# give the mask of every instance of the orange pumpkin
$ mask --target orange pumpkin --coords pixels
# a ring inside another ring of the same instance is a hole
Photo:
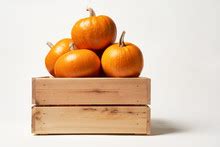
[[[96,16],[94,11],[91,7],[86,10],[90,12],[90,17],[86,17],[88,18],[81,19],[73,26],[71,34],[72,35],[72,39],[75,45],[78,49],[88,49],[97,50],[105,48],[114,42],[116,38],[117,32],[116,26],[114,22],[110,17],[102,15],[98,16]]]
[[[101,59],[102,66],[103,70],[107,76],[116,77],[135,77],[139,76],[142,70],[143,66],[143,56],[139,48],[135,45],[127,42],[125,44],[124,39],[125,31],[124,31],[121,36],[119,43],[109,46],[104,52]]]
[[[88,77],[97,76],[99,72],[100,68],[100,60],[99,58],[93,51],[85,49],[81,49],[79,50],[73,50],[61,56],[57,61],[54,68],[56,78],[57,77]]]
[[[50,74],[54,76],[54,66],[58,58],[64,54],[70,51],[73,46],[73,44],[72,39],[66,38],[64,39],[63,39],[59,41],[54,45],[52,43],[48,42],[47,44],[51,49],[47,55],[45,59],[45,63],[46,67]]]

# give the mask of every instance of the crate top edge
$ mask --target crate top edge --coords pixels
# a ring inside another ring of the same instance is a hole
[[[34,80],[38,79],[41,80],[39,79],[56,80],[54,79],[59,80],[135,80],[133,79],[137,80],[139,79],[146,80],[151,80],[150,78],[146,77],[127,77],[123,78],[117,77],[89,77],[73,78],[56,78],[49,76],[44,76],[40,77],[32,77],[32,80],[36,79]]]

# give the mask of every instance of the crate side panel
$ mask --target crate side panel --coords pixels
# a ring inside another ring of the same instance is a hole
[[[150,79],[146,78],[36,78],[34,83],[35,89],[35,103],[39,105],[77,105],[95,104],[124,105],[130,105],[128,104],[137,105],[145,105],[150,103]]]
[[[34,107],[32,110],[33,113],[32,118],[32,132],[35,134],[148,134],[150,129],[146,122],[148,122],[149,110],[148,106],[68,106],[58,107]]]

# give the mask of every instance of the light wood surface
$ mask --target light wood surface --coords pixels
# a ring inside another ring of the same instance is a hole
[[[36,106],[32,108],[32,133],[37,134],[150,134],[150,108],[147,106],[42,106]]]
[[[32,100],[33,104],[40,105],[145,105],[150,104],[150,78],[47,78],[32,78]]]

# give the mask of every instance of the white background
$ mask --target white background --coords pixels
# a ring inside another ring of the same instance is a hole
[[[0,146],[55,146],[75,146],[77,147],[81,145],[94,147],[131,146],[151,147],[172,146],[184,147],[188,146],[211,147],[220,147],[220,112],[219,108],[220,98],[220,25],[220,0],[110,0],[95,0],[91,1],[81,0],[0,0],[0,98],[1,102],[0,111]],[[48,41],[55,42],[64,37],[70,37],[70,32],[73,24],[80,18],[88,16],[88,12],[84,9],[89,5],[95,9],[97,14],[101,14],[110,15],[117,25],[119,35],[125,29],[127,33],[125,39],[139,46],[142,50],[145,60],[145,65],[142,75],[152,78],[152,136],[94,136],[84,135],[78,136],[74,135],[64,136],[32,136],[30,119],[31,115],[31,77],[36,76],[44,76],[48,74],[44,65],[44,59],[49,49],[45,44]]]

